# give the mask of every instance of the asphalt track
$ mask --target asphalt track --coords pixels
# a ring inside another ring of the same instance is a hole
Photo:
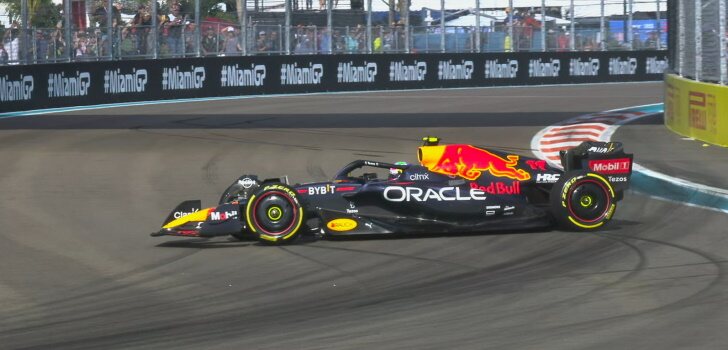
[[[226,186],[240,174],[254,172],[264,176],[286,175],[301,181],[327,179],[343,164],[355,158],[394,161],[415,161],[415,149],[422,135],[438,135],[447,141],[506,147],[527,154],[531,136],[546,125],[580,114],[661,101],[661,84],[644,84],[406,92],[264,98],[117,108],[0,120],[0,348],[91,349],[134,348],[249,349],[724,349],[728,341],[728,282],[725,278],[728,215],[628,193],[610,226],[598,235],[559,231],[336,241],[304,239],[291,246],[273,247],[225,239],[205,240],[148,237],[180,200],[198,198],[212,205]],[[661,152],[647,142],[662,125],[640,125],[638,158],[658,162]]]

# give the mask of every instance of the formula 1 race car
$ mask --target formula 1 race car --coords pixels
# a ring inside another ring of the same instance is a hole
[[[342,168],[331,181],[289,185],[287,178],[261,179],[254,175],[243,175],[224,191],[217,206],[203,209],[199,200],[186,201],[177,206],[164,221],[162,229],[151,236],[209,237],[231,235],[239,239],[256,238],[262,241],[277,244],[291,241],[306,230],[325,236],[420,233],[454,233],[547,228],[557,225],[567,229],[587,231],[598,229],[610,220],[630,181],[633,155],[625,154],[619,142],[586,142],[560,154],[563,170],[551,166],[542,160],[464,144],[440,145],[437,138],[427,136],[418,151],[419,165],[361,160],[354,161]]]

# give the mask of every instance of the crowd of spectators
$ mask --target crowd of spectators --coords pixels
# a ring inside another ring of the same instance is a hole
[[[153,28],[152,13],[147,5],[139,5],[136,13],[131,20],[125,21],[122,18],[123,3],[117,2],[109,9],[107,1],[98,1],[92,12],[88,14],[89,23],[86,23],[85,16],[78,16],[83,18],[82,23],[74,23],[70,35],[70,44],[66,42],[66,32],[63,21],[59,21],[54,28],[34,28],[26,30],[20,29],[17,22],[13,22],[9,28],[0,28],[2,40],[0,44],[0,65],[21,61],[29,61],[39,63],[72,60],[78,61],[104,59],[134,57],[145,57],[153,52],[152,48],[156,45],[158,56],[180,57],[192,52],[196,52],[196,31],[194,23],[190,23],[188,15],[182,13],[180,4],[176,2],[170,3],[168,13],[163,12],[158,3],[157,29]],[[111,20],[109,26],[109,10]]]
[[[27,47],[34,62],[61,61],[70,59],[79,61],[101,59],[147,57],[182,57],[201,55],[205,56],[253,54],[278,54],[288,52],[295,54],[336,53],[369,53],[366,27],[362,24],[350,27],[335,27],[330,31],[325,27],[302,24],[291,27],[290,47],[286,50],[285,27],[252,24],[247,31],[241,31],[240,26],[230,22],[202,22],[199,31],[189,14],[178,2],[167,2],[168,9],[157,4],[156,28],[151,6],[140,4],[131,19],[126,21],[122,20],[123,4],[118,2],[108,9],[108,1],[98,1],[93,12],[89,16],[90,23],[82,29],[76,28],[72,31],[70,46],[65,41],[65,33],[62,21],[53,29],[38,29],[32,44]],[[405,52],[405,31],[403,23],[394,22],[389,25],[375,25],[371,31],[371,52]],[[540,23],[534,20],[532,13],[516,14],[510,18],[517,27],[518,49],[529,49],[534,27],[539,29]],[[3,41],[5,48],[0,50],[0,63],[4,52],[8,52],[8,61],[17,61],[19,57],[17,47],[18,31],[7,31]],[[434,33],[440,29],[434,27],[426,30]]]
[[[155,52],[154,47],[157,46],[157,55],[164,57],[182,57],[196,49],[196,28],[194,22],[190,21],[190,15],[184,11],[179,2],[171,2],[168,11],[164,11],[160,4],[156,3],[156,28],[153,16],[155,11],[151,6],[140,4],[131,20],[126,23],[122,21],[113,24],[114,38],[114,48],[119,47],[111,53],[120,57],[145,57]]]
[[[533,46],[534,32],[541,29],[541,22],[536,20],[533,10],[521,12],[517,10],[514,11],[510,8],[506,8],[506,17],[504,25],[510,26],[512,22],[513,30],[513,38],[510,38],[510,45],[506,45],[506,51],[529,51]]]
[[[16,21],[8,28],[0,28],[0,64],[23,62],[37,63],[75,60],[79,61],[159,57],[224,56],[291,53],[296,54],[337,53],[404,52],[406,37],[403,22],[377,23],[371,29],[371,38],[368,38],[367,28],[362,24],[354,26],[329,28],[303,23],[290,28],[290,47],[286,47],[286,28],[280,25],[262,25],[253,23],[244,31],[235,20],[201,19],[199,29],[189,11],[175,0],[136,5],[134,9],[125,10],[122,2],[116,2],[109,8],[109,1],[98,0],[81,22],[74,17],[69,39],[62,19],[52,28],[20,29]],[[506,20],[491,28],[482,28],[481,46],[503,51],[527,51],[540,50],[544,43],[549,51],[567,51],[571,49],[572,35],[567,28],[550,24],[545,29],[532,11],[514,11],[506,8]],[[412,27],[409,49],[413,51],[440,51],[439,32],[440,26]],[[447,28],[447,50],[459,51],[472,51],[476,49],[474,28]],[[601,38],[593,32],[578,31],[573,40],[575,49],[582,51],[601,50]],[[632,44],[634,49],[657,49],[660,38],[657,33],[651,33],[643,43],[637,35]],[[623,40],[608,38],[604,41],[607,49],[625,49]],[[546,29],[546,42],[541,43],[540,32]],[[490,45],[491,37],[498,41],[498,45]],[[424,36],[426,49],[420,45]],[[513,32],[512,38],[510,32],[511,23]],[[58,11],[64,11],[60,5]]]

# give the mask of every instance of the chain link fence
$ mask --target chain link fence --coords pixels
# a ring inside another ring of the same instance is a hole
[[[728,34],[726,26],[726,10],[728,6],[728,0],[703,0],[685,1],[671,0],[668,5],[671,9],[670,17],[672,41],[675,49],[670,51],[671,69],[681,76],[699,81],[718,83],[724,85],[728,84]]]
[[[200,0],[64,0],[60,3],[49,0],[39,0],[29,7],[30,0],[21,0],[20,12],[0,13],[0,64],[33,64],[78,61],[123,60],[127,59],[298,54],[470,52],[509,52],[659,50],[667,47],[667,0],[439,0],[403,0],[389,1],[357,0],[242,0],[231,2]],[[696,0],[696,2],[680,1],[681,47],[678,70],[697,79],[725,81],[725,69],[714,63],[725,56],[725,10],[726,0]]]

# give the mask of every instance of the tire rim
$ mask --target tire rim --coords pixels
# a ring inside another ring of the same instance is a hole
[[[567,196],[567,207],[571,216],[582,222],[591,223],[601,220],[608,212],[611,202],[608,189],[600,182],[590,179],[578,181],[570,190]]]
[[[292,198],[286,193],[279,191],[271,191],[263,194],[259,197],[255,199],[255,202],[252,207],[252,217],[258,229],[267,235],[278,236],[286,234],[294,225],[298,217],[296,206]]]

